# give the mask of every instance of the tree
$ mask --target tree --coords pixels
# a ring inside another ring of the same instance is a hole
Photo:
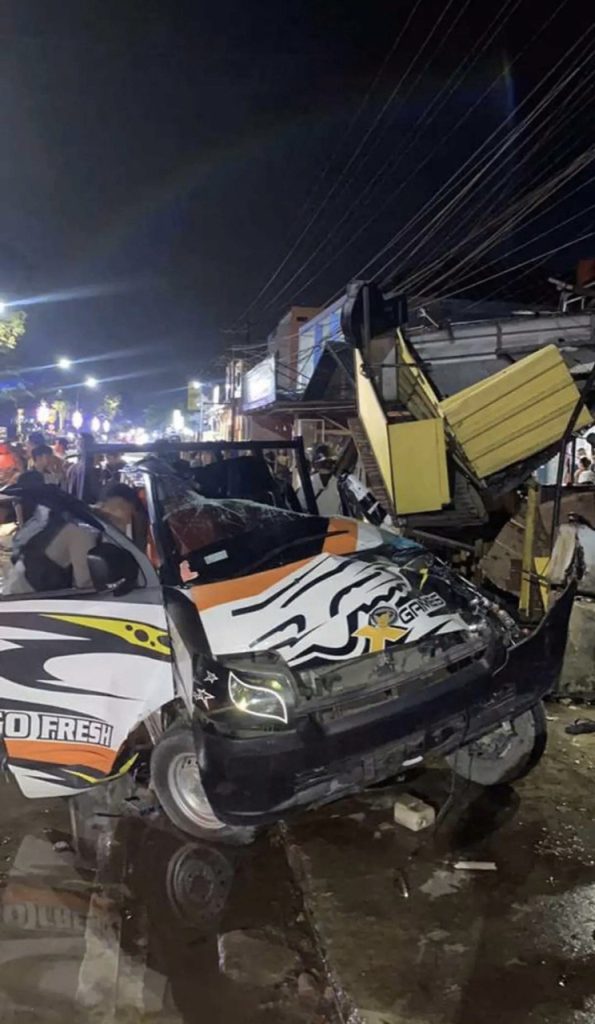
[[[118,394],[105,396],[102,405],[102,410],[107,417],[111,420],[114,420],[122,404],[122,396]]]
[[[18,344],[19,340],[25,332],[26,328],[26,313],[22,311],[16,311],[0,316],[0,351],[9,352],[14,351]]]

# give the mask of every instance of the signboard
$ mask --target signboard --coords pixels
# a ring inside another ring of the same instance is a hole
[[[275,401],[276,393],[275,357],[272,355],[267,357],[245,373],[243,378],[242,395],[242,411],[246,412],[269,406]]]
[[[191,381],[188,383],[187,396],[187,411],[198,411],[201,404],[201,384],[197,381]]]
[[[342,296],[339,300],[323,310],[299,328],[298,337],[297,369],[295,376],[295,390],[298,394],[306,389],[327,344],[345,342],[341,327],[341,312],[346,296]]]

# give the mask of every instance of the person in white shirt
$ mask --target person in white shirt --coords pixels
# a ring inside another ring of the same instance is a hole
[[[578,485],[595,484],[595,472],[593,469],[593,464],[587,456],[584,456],[579,459],[579,465],[576,477],[576,482]]]
[[[31,496],[24,494],[17,503],[17,514],[22,526],[13,534],[11,564],[3,580],[2,595],[14,595],[66,589],[91,589],[93,585],[87,558],[90,551],[99,541],[99,531],[84,523],[75,521],[43,503],[43,485],[37,484],[38,472],[30,471],[19,478],[19,484],[27,491],[31,488]]]
[[[327,447],[321,444],[314,454],[312,471],[310,479],[320,515],[326,517],[331,517],[343,514],[342,500],[338,489],[336,477],[333,473],[334,464]],[[308,511],[302,487],[300,488],[297,495],[299,503],[303,510]]]

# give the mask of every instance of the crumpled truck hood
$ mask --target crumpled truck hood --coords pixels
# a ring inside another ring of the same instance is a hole
[[[399,568],[384,556],[369,554],[364,558],[322,552],[310,559],[212,585],[193,588],[193,597],[198,607],[212,653],[217,656],[275,650],[293,668],[304,668],[327,662],[349,660],[399,644],[413,643],[428,635],[468,631],[468,626],[455,607],[433,588],[431,572]]]

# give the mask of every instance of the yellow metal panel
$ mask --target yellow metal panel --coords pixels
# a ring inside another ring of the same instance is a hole
[[[533,591],[531,570],[533,565],[535,541],[539,511],[539,501],[540,489],[539,484],[531,478],[528,485],[527,503],[525,519],[525,526],[523,539],[521,580],[519,600],[519,610],[521,617],[526,620],[531,617],[532,591]]]
[[[534,558],[534,569],[538,579],[540,597],[544,612],[548,609],[549,604],[550,588],[547,578],[547,571],[550,560],[550,556],[540,556]]]
[[[440,415],[438,399],[431,384],[416,362],[407,344],[398,330],[397,333],[396,346],[397,364],[396,368],[397,384],[397,398],[407,409],[415,419],[428,419]]]
[[[391,424],[388,429],[395,494],[396,512],[401,515],[438,510],[451,501],[447,470],[444,425],[442,419],[434,418],[405,423]]]
[[[560,439],[579,397],[579,392],[556,346],[547,346],[494,375],[442,401],[440,407],[450,429],[468,462],[477,476],[482,478],[541,451]],[[593,421],[585,408],[577,421],[577,430]]]
[[[359,418],[364,428],[373,451],[388,494],[394,500],[387,426],[387,419],[372,381],[362,372],[363,362],[360,351],[355,350],[356,387]]]

